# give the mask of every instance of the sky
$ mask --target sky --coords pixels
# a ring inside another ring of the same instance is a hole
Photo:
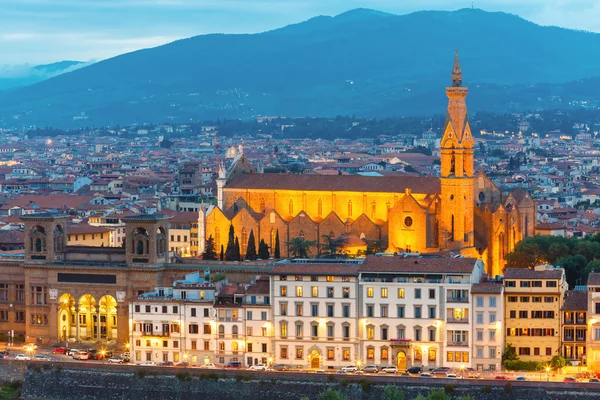
[[[359,7],[374,9],[396,14],[404,14],[421,10],[454,10],[471,6],[471,1],[445,0],[0,0],[0,65],[33,65],[64,60],[90,61],[103,59],[139,49],[160,45],[180,38],[209,33],[252,33],[268,30],[303,21],[318,15],[334,15]],[[600,0],[479,0],[473,2],[475,7],[490,11],[501,11],[515,14],[541,25],[552,25],[600,33]]]

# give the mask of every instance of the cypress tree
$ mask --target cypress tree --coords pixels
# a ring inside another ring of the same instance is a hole
[[[247,244],[246,259],[249,260],[256,260],[257,256],[256,245],[255,237],[252,228],[251,230]]]
[[[274,257],[275,259],[279,259],[280,257],[280,243],[279,236],[279,232],[277,229],[276,234],[275,242]]]
[[[221,243],[220,249],[220,253],[219,257],[220,261],[224,261],[224,247]]]
[[[265,242],[264,239],[261,239],[259,246],[259,251],[258,256],[260,259],[267,260],[269,257],[269,251],[268,247]]]
[[[236,261],[241,261],[241,254],[239,240],[237,236],[235,238],[234,249],[234,253],[233,251],[234,256],[233,260]]]
[[[225,261],[239,261],[239,256],[236,260],[235,255],[235,233],[233,225],[231,223],[229,230],[227,248],[226,246],[225,257]]]
[[[212,236],[211,234],[209,238],[205,240],[205,250],[203,254],[202,255],[202,259],[207,260],[215,260],[217,259],[217,255],[215,249],[215,244]]]

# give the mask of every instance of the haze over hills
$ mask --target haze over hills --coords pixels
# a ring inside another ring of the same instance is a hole
[[[28,65],[8,65],[0,66],[0,90],[8,89],[16,87],[31,85],[61,74],[69,72],[82,67],[88,64],[80,61],[68,61],[66,60],[54,63],[34,66]]]
[[[171,121],[180,122],[219,118],[251,118],[259,115],[332,116],[339,114],[376,117],[443,113],[446,103],[443,87],[449,84],[455,48],[459,48],[465,83],[470,87],[469,110],[503,111],[542,108],[568,107],[572,101],[599,102],[600,76],[600,34],[540,26],[510,14],[465,9],[452,12],[425,11],[399,16],[360,8],[332,17],[319,16],[301,23],[258,34],[233,35],[217,34],[197,36],[154,48],[121,55],[33,85],[0,93],[0,125],[89,126]]]

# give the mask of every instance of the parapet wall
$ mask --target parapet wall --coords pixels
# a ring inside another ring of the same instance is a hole
[[[23,389],[23,399],[72,400],[103,399],[170,400],[241,400],[298,400],[305,395],[312,400],[316,399],[318,394],[330,387],[345,392],[351,400],[384,400],[383,391],[387,384],[395,384],[407,393],[407,399],[414,399],[419,394],[427,394],[432,388],[439,387],[443,388],[452,381],[444,379],[421,380],[391,376],[374,377],[367,380],[362,376],[308,375],[281,373],[260,373],[244,371],[220,371],[213,373],[195,369],[188,371],[176,368],[151,368],[145,369],[127,366],[112,368],[97,364],[51,364],[31,363],[26,372]],[[529,400],[548,400],[552,399],[571,400],[600,396],[600,387],[596,389],[588,384],[565,385],[556,383],[522,382],[513,382],[507,387],[507,382],[456,380],[452,383],[453,395],[472,395],[475,399],[504,400],[524,399]]]

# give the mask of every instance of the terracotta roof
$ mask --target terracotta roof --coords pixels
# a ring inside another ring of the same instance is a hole
[[[76,225],[68,225],[66,231],[67,234],[83,234],[100,233],[104,233],[112,231],[113,229],[109,227],[93,226],[85,224],[80,224]]]
[[[297,263],[299,264],[278,265],[273,268],[271,274],[290,275],[298,274],[299,275],[325,275],[348,276],[358,276],[359,266],[355,264],[338,265],[324,264],[305,264]]]
[[[589,286],[600,286],[600,273],[597,273],[593,272],[589,274],[587,284]]]
[[[270,288],[269,281],[267,280],[259,280],[254,284],[252,285],[247,288],[245,294],[248,295],[254,295],[259,294],[257,295],[267,294],[267,296],[270,292]]]
[[[534,269],[526,268],[506,268],[504,275],[504,279],[561,279],[565,271],[561,269],[553,269],[541,271],[535,271]]]
[[[431,273],[470,273],[473,271],[475,264],[478,260],[473,258],[450,258],[446,257],[442,258],[409,258],[381,256],[367,256],[366,260],[360,267],[360,272],[402,272],[407,273],[411,272],[418,273],[426,272]]]
[[[471,292],[474,294],[498,294],[502,293],[503,289],[503,285],[499,283],[477,283],[472,285]]]
[[[332,175],[284,174],[242,174],[227,182],[225,189],[259,189],[317,191],[343,191],[366,192],[382,192],[403,193],[407,187],[415,193],[440,193],[440,178],[428,177],[369,177],[357,175]]]
[[[199,218],[199,216],[198,212],[195,212],[187,211],[185,212],[175,213],[173,217],[170,221],[172,223],[182,223],[197,222]]]
[[[588,295],[587,291],[575,290],[568,290],[565,295],[566,295],[563,305],[561,309],[564,310],[588,310]]]

